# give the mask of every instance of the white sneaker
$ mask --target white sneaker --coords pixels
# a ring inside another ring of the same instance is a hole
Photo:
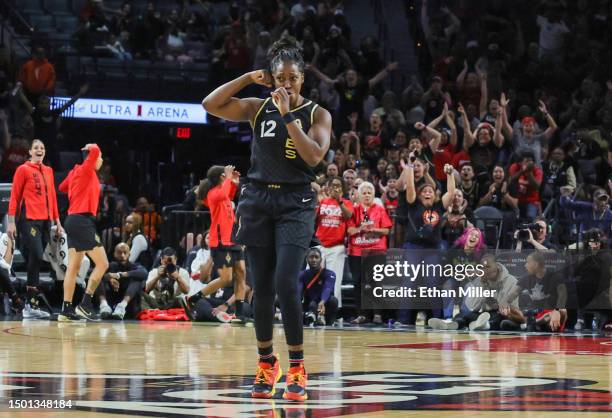
[[[469,329],[470,331],[481,330],[489,330],[490,328],[489,320],[491,315],[487,312],[482,312],[475,321],[472,321],[469,325]]]
[[[278,309],[275,310],[274,320],[278,321],[282,321],[282,315],[280,310]]]
[[[417,316],[415,322],[415,326],[426,326],[426,316],[425,312],[421,311],[420,310],[417,314]]]
[[[107,319],[111,317],[112,311],[111,307],[106,303],[107,304],[101,304],[100,307],[100,311],[99,309],[101,319]]]
[[[38,308],[33,307],[30,305],[26,304],[22,310],[22,314],[24,319],[47,319],[51,318],[49,313]]]
[[[444,319],[434,318],[430,318],[427,323],[430,328],[440,330],[457,330],[458,328],[458,323],[450,319],[442,320]]]
[[[584,327],[584,320],[582,319],[578,319],[574,327],[574,330],[577,331],[581,331]]]
[[[121,320],[124,318],[126,311],[126,307],[122,304],[121,303],[117,305],[116,306],[112,314],[112,318],[114,319]]]
[[[213,309],[212,313],[217,319],[218,320],[223,323],[227,323],[231,322],[232,318],[232,315],[231,315],[226,312],[220,311],[222,310]]]

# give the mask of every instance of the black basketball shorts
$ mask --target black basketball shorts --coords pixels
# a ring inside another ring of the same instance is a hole
[[[68,249],[73,248],[78,252],[89,251],[96,247],[103,246],[97,233],[94,217],[89,214],[70,214],[66,219],[64,226],[67,236]]]
[[[317,203],[317,196],[310,185],[294,185],[255,183],[250,183],[242,187],[237,212],[237,221],[234,226],[234,242],[248,246],[261,247],[284,245],[294,245],[304,249],[309,247],[315,229],[315,210]]]
[[[235,263],[244,260],[244,256],[242,248],[240,245],[232,245],[230,246],[220,245],[214,248],[211,248],[211,256],[214,264],[214,268],[219,269],[225,267],[233,267]]]

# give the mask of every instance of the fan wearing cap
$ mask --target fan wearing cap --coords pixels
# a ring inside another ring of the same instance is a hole
[[[521,153],[520,161],[511,165],[508,173],[510,177],[509,183],[511,187],[516,187],[520,214],[522,218],[529,220],[534,219],[538,214],[538,205],[540,205],[540,195],[539,191],[543,180],[543,173],[542,169],[535,165],[535,160],[533,152],[526,150]]]
[[[513,141],[513,146],[515,154],[519,154],[522,150],[531,150],[534,154],[536,165],[540,166],[542,162],[542,147],[545,147],[556,131],[558,127],[553,117],[548,113],[547,108],[544,102],[540,100],[538,108],[545,118],[548,126],[544,132],[538,134],[535,130],[536,122],[534,118],[530,116],[525,116],[521,121],[521,130],[514,130]]]
[[[479,124],[474,132],[471,131],[467,115],[461,103],[458,108],[463,122],[464,132],[463,149],[468,152],[474,166],[477,175],[482,172],[488,172],[490,168],[496,163],[500,150],[504,144],[504,138],[501,131],[502,125],[502,117],[501,112],[498,113],[494,127],[487,123],[483,123]]]
[[[593,194],[593,198],[592,203],[574,200],[570,197],[572,190],[568,188],[562,188],[561,191],[560,205],[562,209],[568,209],[573,211],[576,221],[579,225],[579,233],[581,237],[583,232],[589,229],[596,228],[600,229],[604,234],[609,246],[611,244],[612,232],[612,210],[610,210],[610,197],[604,189],[597,189]]]

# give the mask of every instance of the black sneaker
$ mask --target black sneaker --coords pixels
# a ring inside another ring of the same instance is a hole
[[[180,297],[179,300],[186,314],[191,321],[195,321],[196,317],[196,314],[192,304],[190,302],[188,297],[184,296],[185,297]]]
[[[12,302],[9,314],[13,316],[17,315],[22,311],[24,307],[24,303],[23,302],[19,297],[20,296],[15,296],[12,300]]]
[[[251,318],[247,316],[236,316],[231,320],[231,324],[248,326],[253,324],[254,320]]]
[[[100,321],[100,317],[92,310],[94,309],[88,308],[86,307],[81,304],[79,304],[75,310],[76,314],[76,315],[89,321],[99,322]]]
[[[304,324],[307,326],[309,326],[315,323],[316,319],[317,319],[315,314],[313,312],[309,311],[304,314]]]
[[[44,293],[41,292],[36,295],[37,303],[38,301],[37,305],[42,305],[42,307],[46,308],[47,311],[52,312],[53,312],[51,305],[48,300],[44,294]]]
[[[505,319],[501,321],[500,325],[500,329],[506,331],[519,331],[520,329],[520,324],[518,324],[518,323],[508,319]]]
[[[57,317],[58,322],[83,322],[87,321],[76,314],[74,308],[70,309],[62,310],[58,315],[58,319]]]

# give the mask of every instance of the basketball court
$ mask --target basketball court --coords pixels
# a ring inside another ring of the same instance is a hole
[[[548,416],[591,417],[608,416],[612,411],[611,374],[612,339],[584,333],[559,335],[503,333],[379,329],[350,327],[304,330],[309,399],[303,405],[283,400],[278,389],[274,400],[254,400],[250,398],[250,386],[255,372],[254,329],[223,324],[138,322],[77,324],[71,323],[2,321],[2,347],[0,351],[0,416],[152,416],[167,417],[190,416],[225,417],[428,417],[541,417]],[[287,365],[287,354],[281,327],[275,328],[275,351],[279,353],[283,370]],[[18,409],[44,400],[57,409]],[[60,400],[71,404],[61,409]],[[284,388],[284,377],[278,387]]]

